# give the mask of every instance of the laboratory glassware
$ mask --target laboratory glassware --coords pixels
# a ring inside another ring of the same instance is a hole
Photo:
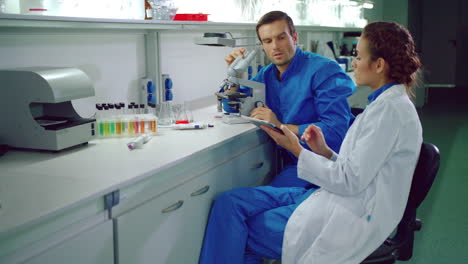
[[[173,112],[172,105],[170,101],[166,101],[161,103],[158,115],[159,125],[162,127],[166,126],[171,126],[173,122]]]
[[[188,124],[189,122],[189,120],[186,109],[185,104],[174,104],[173,107],[173,112],[175,116],[175,124]]]

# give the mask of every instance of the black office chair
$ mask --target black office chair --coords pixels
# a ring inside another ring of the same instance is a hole
[[[350,122],[350,127],[353,124],[357,116],[363,112],[364,110],[363,108],[359,108],[354,107],[350,108],[351,113],[353,114],[355,118],[353,118]]]
[[[414,173],[411,187],[407,205],[402,219],[398,225],[395,235],[387,239],[383,244],[360,264],[388,264],[395,263],[396,260],[407,261],[413,256],[414,232],[420,230],[422,226],[421,220],[416,218],[416,213],[417,209],[426,196],[433,183],[439,168],[440,158],[440,154],[438,149],[434,144],[423,142],[417,166]]]
[[[363,108],[351,107],[353,108],[350,108],[351,113],[355,116],[356,116],[362,113],[364,110]]]

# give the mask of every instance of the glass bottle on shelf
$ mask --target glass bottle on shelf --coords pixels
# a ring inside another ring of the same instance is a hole
[[[153,17],[153,11],[152,6],[150,2],[151,1],[145,0],[145,20],[151,20]]]

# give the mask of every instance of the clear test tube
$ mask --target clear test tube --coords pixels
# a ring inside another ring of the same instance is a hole
[[[148,113],[152,115],[156,115],[156,104],[152,103],[148,103]]]
[[[130,133],[130,128],[129,124],[130,124],[129,120],[129,116],[127,115],[123,115],[121,120],[122,124],[122,128],[123,126],[124,128],[122,135],[122,136],[126,137],[129,136],[133,136]]]
[[[130,105],[127,105],[127,109],[126,107],[124,111],[123,109],[124,116],[123,120],[125,128],[125,135],[128,136],[129,134],[129,128],[128,117],[130,110]]]

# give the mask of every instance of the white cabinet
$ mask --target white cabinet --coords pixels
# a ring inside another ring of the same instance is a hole
[[[113,244],[113,231],[112,222],[109,220],[91,228],[66,240],[54,247],[49,249],[25,262],[25,264],[58,264],[62,263],[73,264],[110,264],[114,263]]]
[[[109,220],[106,211],[84,220],[66,225],[56,232],[54,228],[58,226],[57,218],[45,223],[40,223],[26,230],[12,233],[10,237],[4,238],[0,241],[0,263],[5,264],[59,264],[63,263],[72,264],[110,264],[114,263],[114,241],[112,220]]]
[[[114,219],[117,243],[118,264],[137,263],[163,263],[168,264],[175,263],[197,263],[201,247],[209,211],[214,198],[220,193],[229,189],[236,187],[258,185],[273,169],[274,146],[269,142],[235,156],[202,174],[126,212]]]
[[[208,173],[170,191],[115,219],[118,244],[118,263],[193,263],[193,256],[198,256],[204,231],[204,225],[208,215],[211,202],[215,195],[216,185],[214,174]],[[198,190],[202,190],[198,196],[190,196]]]
[[[271,177],[266,177],[268,174],[273,173],[274,167],[273,163],[275,155],[275,145],[267,143],[262,145],[239,156],[239,158],[232,161],[234,169],[233,173],[232,178],[233,187],[239,187],[256,186],[260,185],[265,184],[264,179],[271,179],[273,175],[268,175]]]

